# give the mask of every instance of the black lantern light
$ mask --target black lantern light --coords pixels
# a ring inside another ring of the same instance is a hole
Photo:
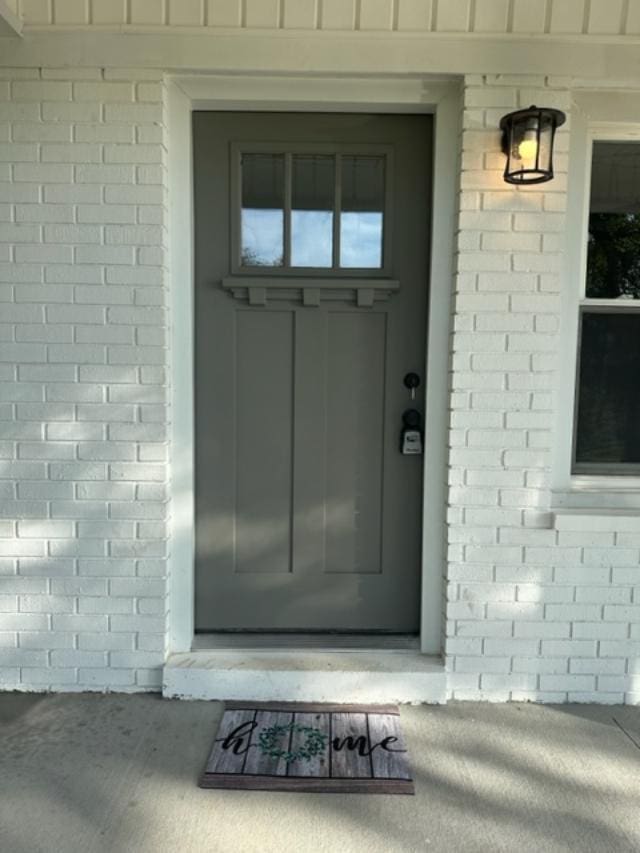
[[[533,105],[531,107],[508,114],[501,119],[500,127],[503,132],[502,149],[507,156],[504,178],[506,182],[518,185],[542,183],[553,179],[553,146],[556,129],[565,122],[566,116],[562,111],[550,108],[540,108]]]

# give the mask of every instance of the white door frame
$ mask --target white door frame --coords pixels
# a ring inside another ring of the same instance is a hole
[[[167,82],[170,277],[172,425],[171,446],[171,481],[172,523],[170,544],[167,654],[191,651],[194,636],[195,514],[194,480],[193,195],[191,113],[195,110],[365,112],[434,114],[434,137],[430,280],[427,344],[422,566],[420,650],[431,655],[440,653],[446,554],[445,550],[449,351],[455,225],[457,210],[461,93],[458,80],[427,77],[337,78],[286,76],[191,75],[170,77]]]

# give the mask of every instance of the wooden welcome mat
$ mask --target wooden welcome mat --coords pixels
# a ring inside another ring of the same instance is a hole
[[[414,794],[414,788],[406,758],[406,750],[401,730],[397,706],[338,705],[295,703],[229,703],[225,704],[225,711],[205,769],[200,780],[200,787],[311,792],[332,792]]]

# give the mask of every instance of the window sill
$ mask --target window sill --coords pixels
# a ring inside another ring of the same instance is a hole
[[[627,474],[623,475],[622,474],[575,474],[570,478],[569,491],[581,493],[586,492],[613,493],[622,493],[637,492],[640,494],[640,474]]]
[[[595,532],[623,532],[640,533],[640,510],[607,508],[590,508],[586,509],[578,508],[566,509],[551,511],[551,528],[557,530]]]
[[[609,515],[614,514],[631,515],[640,514],[640,476],[607,476],[581,475],[571,477],[568,488],[552,492],[551,501],[551,513],[568,513],[572,512]]]

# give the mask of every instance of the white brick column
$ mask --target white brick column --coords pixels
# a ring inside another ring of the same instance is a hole
[[[545,619],[545,601],[572,602],[572,587],[554,589],[551,550],[557,534],[549,528],[548,493],[553,405],[552,395],[559,315],[558,237],[565,225],[567,124],[556,136],[555,180],[548,184],[517,189],[503,182],[504,157],[500,150],[499,119],[508,112],[534,104],[569,109],[567,89],[543,78],[473,76],[465,81],[460,209],[453,345],[450,447],[450,516],[446,655],[452,692],[455,698],[528,698],[539,690],[538,671],[545,668],[547,644],[568,638],[568,625]],[[552,666],[568,668],[569,649]]]
[[[21,689],[157,689],[164,653],[166,603],[167,371],[164,256],[165,236],[165,153],[162,75],[148,71],[84,69],[70,70],[0,69],[0,536],[0,686]]]
[[[450,492],[445,653],[453,697],[504,700],[638,702],[640,540],[638,519],[551,513],[550,473],[560,326],[561,266],[567,197],[567,158],[570,118],[556,136],[555,180],[543,185],[515,189],[502,181],[504,157],[500,152],[499,119],[507,112],[534,104],[571,111],[567,81],[540,77],[476,76],[466,79],[453,345],[450,438]],[[573,387],[558,392],[573,395]]]

